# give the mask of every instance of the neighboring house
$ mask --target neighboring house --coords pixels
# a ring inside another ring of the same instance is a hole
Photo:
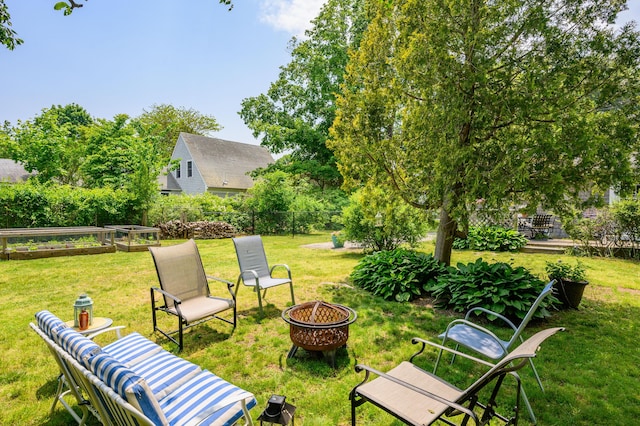
[[[0,159],[0,183],[5,182],[14,183],[21,182],[25,182],[33,173],[28,173],[25,169],[21,164],[14,161],[10,159]]]
[[[165,176],[161,176],[161,180],[167,179],[163,184],[162,190],[163,194],[181,192],[189,194],[195,194],[207,192],[222,196],[228,196],[243,192],[253,186],[253,179],[247,174],[258,168],[263,168],[274,161],[270,153],[262,146],[229,141],[185,133],[180,133],[172,155],[172,160],[180,159],[179,167]]]

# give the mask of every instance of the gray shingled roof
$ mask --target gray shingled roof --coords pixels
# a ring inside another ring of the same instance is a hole
[[[247,173],[274,162],[273,158],[269,152],[262,146],[236,142],[185,133],[179,133],[187,147],[208,188],[247,189],[254,185],[252,179]]]
[[[14,161],[10,159],[0,159],[0,182],[19,182],[26,181],[31,174],[25,170],[25,169],[21,164]]]

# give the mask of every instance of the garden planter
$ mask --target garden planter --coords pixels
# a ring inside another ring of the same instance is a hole
[[[331,237],[334,249],[335,248],[343,248],[344,244],[344,243],[338,236],[334,235],[331,236]]]
[[[588,285],[588,281],[572,281],[564,279],[558,280],[555,285],[557,298],[560,300],[565,308],[572,308],[577,309],[581,301],[585,287]]]

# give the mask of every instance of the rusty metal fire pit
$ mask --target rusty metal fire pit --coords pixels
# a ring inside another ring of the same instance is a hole
[[[300,347],[311,352],[321,352],[330,359],[332,365],[335,366],[335,351],[346,344],[349,334],[349,325],[356,321],[357,315],[354,310],[343,305],[331,304],[321,301],[314,301],[292,306],[284,311],[281,316],[290,326],[290,335],[293,345],[287,357],[292,358]]]

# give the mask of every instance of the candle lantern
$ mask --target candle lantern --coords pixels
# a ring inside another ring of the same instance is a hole
[[[86,294],[81,294],[76,300],[74,304],[74,328],[80,328],[80,318],[83,311],[86,311],[88,314],[88,325],[92,325],[93,315],[93,302],[91,298]]]

